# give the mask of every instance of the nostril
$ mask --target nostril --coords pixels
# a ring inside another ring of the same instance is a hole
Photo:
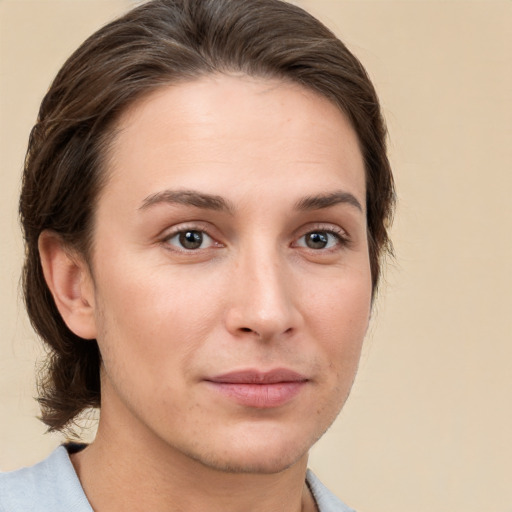
[[[252,332],[252,329],[246,327],[242,327],[240,330],[244,332]]]

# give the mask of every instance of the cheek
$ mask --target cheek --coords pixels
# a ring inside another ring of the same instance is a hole
[[[316,382],[317,398],[315,402],[316,416],[322,419],[319,435],[334,421],[348,398],[357,372],[363,342],[368,325],[371,305],[371,280],[363,273],[357,274],[334,275],[327,286],[309,295],[306,306],[308,313],[305,324],[309,327],[309,338],[314,340],[319,366]]]
[[[306,308],[308,315],[306,324],[312,329],[311,335],[320,340],[322,348],[329,359],[331,368],[338,374],[341,380],[344,376],[351,380],[356,372],[362,345],[368,326],[371,308],[371,280],[369,268],[363,267],[356,271],[349,272],[344,269],[338,274],[332,276],[326,286],[310,294]]]
[[[118,254],[110,261],[115,261],[116,265],[104,265],[97,281],[97,308],[99,315],[100,348],[105,352],[105,365],[109,352],[111,361],[117,366],[137,365],[139,371],[154,375],[162,373],[169,374],[171,367],[184,366],[208,336],[220,314],[218,272],[196,272],[192,267],[174,268],[164,263],[141,265],[140,259],[130,258]],[[164,353],[173,357],[161,357]]]

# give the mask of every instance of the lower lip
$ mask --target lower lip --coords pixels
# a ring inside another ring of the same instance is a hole
[[[281,406],[291,401],[294,397],[298,395],[307,381],[279,382],[280,383],[263,384],[227,383],[207,381],[211,386],[223,395],[244,406],[263,409],[264,408],[273,408]]]

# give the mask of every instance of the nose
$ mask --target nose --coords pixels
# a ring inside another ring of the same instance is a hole
[[[230,284],[229,304],[226,316],[226,326],[228,331],[236,337],[249,336],[255,336],[264,341],[268,341],[291,335],[299,328],[302,319],[298,306],[298,298],[294,290],[294,281],[290,270],[275,251],[256,251],[239,259],[232,275],[232,280]]]

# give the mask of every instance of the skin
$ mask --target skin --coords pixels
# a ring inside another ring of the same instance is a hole
[[[136,102],[120,117],[116,139],[108,156],[108,180],[97,202],[92,260],[89,265],[65,248],[54,234],[42,234],[40,245],[45,275],[64,320],[77,335],[98,340],[103,359],[101,417],[96,441],[72,459],[94,511],[114,510],[193,511],[285,511],[316,510],[304,482],[308,450],[333,422],[347,398],[356,372],[371,307],[371,281],[366,228],[364,167],[355,132],[339,109],[323,97],[291,83],[238,76],[217,75],[163,88]],[[276,406],[255,406],[237,402],[209,381],[217,375],[248,369],[263,372],[278,368],[290,369],[304,377],[297,393]],[[182,245],[186,231],[199,238],[200,246],[189,250]],[[215,201],[204,201],[204,195],[214,196]]]

